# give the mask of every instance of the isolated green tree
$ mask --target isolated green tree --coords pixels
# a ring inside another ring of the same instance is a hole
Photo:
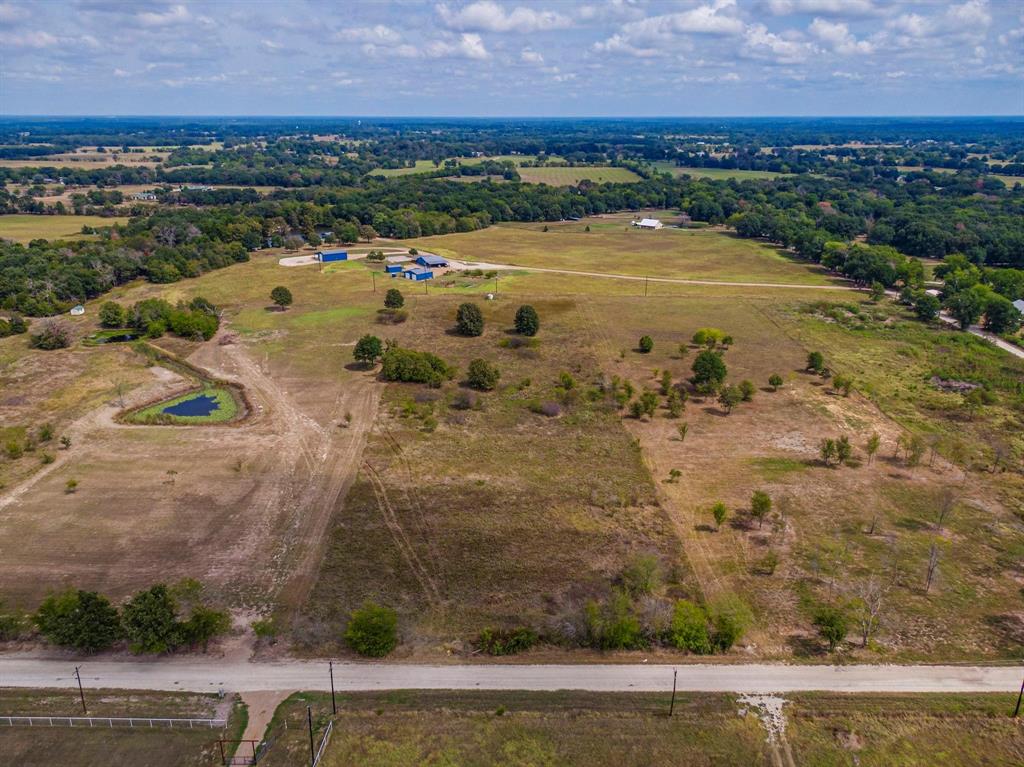
[[[696,356],[692,365],[693,376],[692,381],[698,387],[706,384],[711,386],[713,391],[723,383],[727,375],[727,369],[721,354],[705,349]]]
[[[121,637],[121,621],[117,610],[107,598],[95,592],[69,590],[62,593],[48,596],[42,603],[33,618],[42,635],[52,643],[86,652],[94,652],[108,648]]]
[[[361,337],[357,342],[353,352],[353,356],[356,361],[366,364],[372,364],[382,355],[383,351],[381,339],[373,335],[368,334]]]
[[[398,644],[397,625],[397,615],[394,610],[379,605],[368,600],[364,605],[352,612],[344,634],[344,639],[347,645],[358,654],[369,657],[382,657],[389,654]]]
[[[388,309],[399,309],[403,307],[405,302],[403,294],[396,288],[389,288],[385,295],[384,306]]]
[[[523,305],[518,308],[515,317],[515,328],[517,333],[528,336],[535,336],[539,330],[539,317],[533,306],[529,305]]]
[[[808,354],[806,368],[807,369],[820,374],[824,369],[824,358],[821,352],[813,351]]]
[[[771,499],[767,493],[761,490],[753,491],[751,499],[751,513],[759,522],[759,527],[763,527],[763,521],[771,511],[772,505]]]
[[[710,509],[716,525],[716,529],[720,529],[726,518],[728,513],[726,505],[722,502],[718,500]]]
[[[480,309],[477,305],[470,303],[463,303],[458,307],[456,317],[456,325],[458,333],[465,336],[479,336],[483,333],[484,325],[484,321],[482,313]]]
[[[102,304],[99,313],[100,324],[108,328],[119,328],[124,326],[126,322],[126,309],[119,304],[113,301],[107,301]]]
[[[724,408],[726,413],[730,414],[733,408],[743,400],[743,395],[739,387],[735,385],[729,385],[722,388],[718,398],[719,404]]]
[[[838,438],[835,443],[836,458],[840,464],[846,464],[852,456],[852,446],[847,436],[843,435]]]
[[[468,368],[467,381],[470,387],[483,391],[489,391],[495,388],[500,378],[500,372],[496,366],[480,358],[471,360]]]
[[[782,388],[784,382],[781,376],[777,373],[771,375],[768,380],[769,385],[773,391],[777,391],[781,386]]]
[[[643,353],[648,353],[652,351],[654,346],[654,340],[648,335],[644,335],[639,340],[638,348]]]
[[[752,381],[744,379],[739,383],[739,390],[741,394],[742,401],[747,402],[751,402],[756,391],[756,388]]]
[[[845,612],[836,607],[824,606],[817,610],[814,617],[814,624],[817,628],[820,636],[827,642],[829,651],[832,652],[845,638],[848,632],[848,621]]]
[[[867,441],[865,447],[868,457],[868,463],[871,463],[875,454],[879,449],[881,440],[880,435],[873,433]]]
[[[125,604],[122,612],[125,635],[129,642],[130,649],[135,653],[162,653],[170,651],[182,643],[181,627],[177,619],[177,605],[165,584],[157,584],[149,589],[136,594]]]
[[[836,459],[836,443],[834,439],[830,438],[824,438],[819,445],[819,453],[823,463],[827,466],[831,465],[832,461]]]
[[[281,286],[277,286],[271,290],[270,296],[273,303],[279,307],[284,308],[292,304],[293,302],[293,297],[291,292],[287,287]]]

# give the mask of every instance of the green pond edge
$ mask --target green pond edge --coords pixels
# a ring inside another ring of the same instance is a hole
[[[183,394],[156,402],[126,415],[124,420],[130,423],[149,425],[178,424],[197,424],[224,423],[235,419],[239,412],[239,402],[233,392],[227,386],[204,386],[203,388],[191,390]],[[203,395],[213,396],[220,407],[207,416],[177,416],[163,413],[164,409]]]

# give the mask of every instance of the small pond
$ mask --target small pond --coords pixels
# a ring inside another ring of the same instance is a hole
[[[130,332],[126,332],[114,335],[98,335],[92,339],[99,344],[125,342],[136,340],[138,336],[134,333]]]
[[[167,407],[162,410],[163,413],[175,416],[188,417],[202,417],[207,416],[220,409],[220,404],[215,396],[207,394],[203,394],[182,401]]]

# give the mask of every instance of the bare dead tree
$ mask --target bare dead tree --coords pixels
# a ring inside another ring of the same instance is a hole
[[[127,384],[122,380],[118,380],[115,385],[115,391],[118,398],[119,407],[124,408],[125,406],[125,394],[127,391]]]
[[[932,584],[939,564],[939,548],[937,543],[933,542],[930,547],[927,568],[925,586],[925,594],[929,593]]]
[[[957,496],[951,488],[944,488],[940,493],[936,510],[936,530],[941,531],[945,522],[953,510],[958,500]]]
[[[885,597],[889,587],[883,585],[877,577],[872,575],[865,581],[859,583],[856,589],[855,610],[854,614],[860,630],[862,642],[862,647],[866,647],[877,625]]]

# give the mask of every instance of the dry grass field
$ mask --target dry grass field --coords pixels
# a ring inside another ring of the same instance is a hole
[[[80,232],[83,226],[101,227],[127,223],[127,217],[78,216],[69,215],[61,216],[46,216],[25,214],[0,215],[0,239],[8,239],[25,244],[34,239],[69,240],[88,238],[95,235],[84,235]]]
[[[1024,754],[1021,726],[1006,716],[1014,703],[1010,695],[846,695],[805,693],[785,697],[785,731],[772,742],[754,707],[733,695],[681,693],[677,698],[673,717],[667,717],[668,694],[637,694],[399,691],[338,695],[339,712],[324,763],[330,767],[401,767],[455,765],[556,765],[597,767],[627,764],[743,766],[796,764],[801,765],[881,767],[928,767],[932,765],[1009,767],[1021,764]],[[278,710],[269,732],[279,736],[264,762],[270,767],[298,764],[309,751],[305,729],[306,704],[313,707],[317,741],[330,711],[330,696],[302,693],[289,698]]]
[[[138,765],[142,767],[211,767],[221,764],[217,738],[238,738],[244,723],[244,714],[233,708],[230,700],[220,701],[214,696],[166,693],[96,690],[86,692],[90,716],[111,717],[230,718],[227,729],[179,729],[117,728],[0,726],[0,753],[4,764],[33,767],[104,765]],[[82,716],[77,691],[43,691],[0,688],[0,715]]]
[[[528,183],[545,184],[552,186],[565,186],[576,185],[585,180],[597,183],[627,183],[639,181],[640,177],[632,171],[626,168],[600,166],[556,167],[528,167],[518,168],[521,180]]]
[[[716,168],[698,168],[680,167],[670,162],[656,162],[652,164],[657,171],[670,173],[675,176],[689,175],[695,178],[706,178],[714,180],[733,179],[744,180],[770,179],[793,174],[766,171]]]

